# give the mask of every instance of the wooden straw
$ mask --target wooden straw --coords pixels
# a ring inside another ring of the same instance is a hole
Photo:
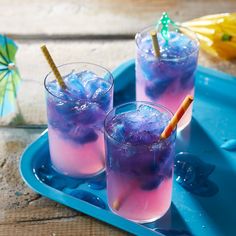
[[[154,51],[156,57],[160,57],[160,50],[158,42],[157,35],[156,31],[151,31],[150,33],[152,40],[153,47]]]
[[[67,87],[63,80],[61,75],[56,66],[46,46],[47,45],[43,45],[42,47],[41,45],[41,49],[51,69],[57,80],[59,84],[62,89],[66,89]]]
[[[172,132],[175,128],[177,124],[184,114],[192,102],[193,101],[193,97],[189,95],[187,95],[181,105],[180,105],[178,109],[162,133],[160,137],[163,139],[168,138],[171,134]]]
[[[129,197],[135,189],[139,187],[138,184],[133,185],[135,186],[130,187],[117,195],[115,199],[112,201],[111,206],[114,210],[119,211],[121,207]]]
[[[119,211],[121,204],[121,203],[120,199],[118,199],[114,200],[114,202],[112,204],[112,208],[118,211]]]
[[[120,196],[118,198],[114,200],[112,204],[112,208],[118,211],[119,211],[120,208],[123,203],[127,198],[129,195],[129,193],[131,189],[127,192],[127,193]]]

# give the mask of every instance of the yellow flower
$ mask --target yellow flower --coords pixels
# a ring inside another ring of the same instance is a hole
[[[218,14],[201,17],[188,22],[183,23],[182,25],[189,28],[196,33],[200,42],[201,48],[210,54],[214,56],[218,56],[225,59],[231,59],[236,58],[236,13],[226,13],[224,14]]]

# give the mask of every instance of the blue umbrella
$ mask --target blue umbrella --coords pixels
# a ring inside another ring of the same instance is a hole
[[[17,46],[13,40],[8,38],[4,35],[0,35],[0,117],[2,117],[14,111],[16,103],[17,94],[18,90],[21,80],[19,72],[15,64],[15,55],[17,50]]]

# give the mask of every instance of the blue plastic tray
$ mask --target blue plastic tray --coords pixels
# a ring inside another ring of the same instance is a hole
[[[21,158],[20,167],[20,171],[23,179],[32,189],[42,195],[107,223],[115,226],[136,235],[148,236],[153,235],[179,236],[198,235],[212,236],[223,235],[236,235],[236,206],[235,202],[236,196],[236,144],[234,139],[236,139],[236,78],[221,72],[199,66],[197,72],[196,87],[193,116],[191,124],[177,136],[177,152],[189,152],[199,157],[197,158],[215,167],[209,176],[209,181],[214,182],[218,190],[215,194],[208,196],[202,196],[188,191],[175,181],[174,182],[172,206],[165,216],[155,222],[148,224],[138,224],[125,219],[114,214],[108,209],[107,204],[105,180],[104,174],[92,179],[74,179],[62,176],[53,171],[51,167],[48,143],[48,135],[46,131],[34,142],[26,149]],[[115,105],[135,99],[135,85],[134,60],[125,63],[118,67],[113,73],[115,80]]]

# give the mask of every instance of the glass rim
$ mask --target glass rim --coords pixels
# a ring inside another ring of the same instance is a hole
[[[101,96],[103,96],[110,92],[114,85],[114,78],[112,74],[109,70],[104,67],[94,63],[79,61],[81,62],[71,62],[59,65],[59,66],[56,67],[59,68],[66,66],[73,65],[81,64],[80,65],[84,64],[86,65],[90,65],[98,67],[102,69],[108,73],[110,78],[111,78],[111,82],[109,87],[105,92],[101,93]],[[63,101],[68,102],[74,103],[75,102],[79,101],[84,102],[97,101],[97,99],[85,98],[87,99],[76,99],[72,100],[64,99],[55,95],[55,94],[50,91],[49,90],[47,86],[47,81],[49,77],[49,76],[53,74],[52,70],[50,70],[46,75],[44,79],[44,87],[46,91],[54,97],[55,97]],[[56,78],[55,79],[56,81]]]
[[[161,61],[172,61],[183,60],[187,58],[195,53],[199,51],[199,47],[200,43],[196,33],[187,27],[180,24],[175,24],[177,25],[173,27],[185,28],[184,29],[190,32],[194,35],[195,39],[194,39],[196,43],[196,47],[195,50],[190,53],[186,56],[184,56],[176,58],[170,58],[154,57],[156,56],[152,54],[143,49],[139,46],[138,40],[139,36],[146,31],[153,29],[156,29],[156,25],[154,24],[151,25],[147,26],[146,27],[141,29],[140,31],[135,34],[135,42],[137,47],[141,52],[145,54],[153,57]]]
[[[123,143],[117,140],[111,135],[107,132],[107,125],[106,125],[109,115],[117,109],[130,104],[138,104],[150,105],[154,107],[157,111],[157,108],[160,108],[170,115],[170,121],[174,114],[174,113],[166,107],[160,104],[152,103],[154,102],[142,101],[133,101],[129,102],[126,102],[114,107],[107,113],[105,118],[104,121],[104,132],[105,136],[109,137],[109,139],[110,139],[121,146],[121,147],[126,146],[124,147],[141,148],[149,148],[156,144],[159,144],[161,140],[159,139],[155,142],[151,144],[142,144],[136,145],[129,143]],[[175,129],[174,129],[169,137],[163,140],[167,140],[175,133],[177,128],[175,126]],[[176,138],[176,134],[174,139],[175,140]]]

